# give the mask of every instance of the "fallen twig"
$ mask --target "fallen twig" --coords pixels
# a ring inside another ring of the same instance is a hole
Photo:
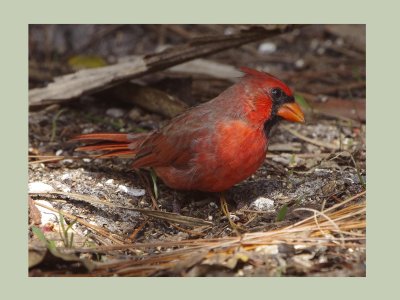
[[[287,126],[283,125],[281,125],[281,127],[295,136],[309,143],[322,147],[333,150],[339,150],[339,146],[335,145],[330,143],[324,142],[310,138],[304,135],[303,135],[297,131],[292,129]]]
[[[291,31],[300,25],[277,25],[275,26],[265,27],[255,26],[236,34],[193,39],[184,45],[173,47],[165,50],[159,53],[143,56],[138,56],[135,60],[99,68],[81,70],[74,73],[55,78],[54,82],[43,88],[37,88],[29,91],[29,106],[35,106],[46,105],[66,101],[90,94],[97,91],[103,90],[120,83],[160,70],[200,57],[208,55],[231,48],[287,32]]]
[[[114,208],[135,211],[143,214],[147,216],[164,220],[175,223],[183,224],[187,225],[196,226],[212,225],[212,222],[202,220],[197,218],[189,217],[181,215],[174,213],[165,212],[156,210],[152,210],[136,208],[127,206],[117,205],[85,195],[78,194],[74,193],[60,192],[48,192],[46,193],[29,193],[32,194],[51,194],[68,196],[69,200],[78,201],[82,201],[93,204],[104,205]],[[55,201],[58,200],[66,200],[64,199],[51,199]]]

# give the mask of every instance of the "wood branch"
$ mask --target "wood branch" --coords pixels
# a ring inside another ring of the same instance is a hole
[[[199,57],[201,57],[245,44],[292,31],[293,29],[301,27],[298,25],[276,25],[267,27],[263,26],[257,26],[251,27],[237,34],[216,36],[204,38],[196,38],[183,45],[169,48],[159,53],[155,53],[150,55],[137,57],[134,61],[122,63],[94,69],[81,70],[74,73],[55,78],[54,82],[43,88],[37,88],[29,91],[29,106],[38,106],[45,105],[67,101],[105,89],[118,84],[156,71],[165,69]]]
[[[98,96],[108,99],[119,100],[136,105],[148,111],[162,115],[166,117],[171,118],[181,113],[189,108],[187,104],[176,97],[154,88],[143,86],[131,82],[127,82],[102,92]]]
[[[211,76],[215,78],[224,79],[232,82],[236,82],[241,75],[242,74],[239,70],[232,66],[204,59],[197,59],[192,61],[172,67],[167,71],[172,72],[180,73],[197,74]]]

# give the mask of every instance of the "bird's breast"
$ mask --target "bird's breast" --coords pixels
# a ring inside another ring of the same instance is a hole
[[[198,173],[202,175],[198,177],[198,181],[203,190],[216,191],[222,191],[247,178],[256,172],[256,171],[264,161],[267,149],[267,141],[262,129],[252,127],[242,121],[234,121],[229,123],[223,123],[217,126],[215,135],[213,135],[209,141],[205,140],[203,146],[200,142],[196,150],[197,154],[195,165],[200,166]]]

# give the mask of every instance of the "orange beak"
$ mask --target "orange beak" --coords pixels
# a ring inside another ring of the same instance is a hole
[[[304,114],[300,107],[297,103],[293,102],[294,103],[287,103],[281,106],[278,111],[277,115],[289,121],[303,123],[305,122],[304,115]]]

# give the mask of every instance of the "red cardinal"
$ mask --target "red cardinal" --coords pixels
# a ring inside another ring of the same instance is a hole
[[[242,67],[245,77],[212,100],[189,110],[171,120],[168,125],[159,130],[147,133],[133,134],[94,133],[77,136],[74,140],[94,140],[103,142],[99,144],[80,147],[77,151],[108,151],[100,157],[123,156],[133,157],[132,168],[141,168],[152,167],[165,184],[173,189],[184,190],[197,190],[211,192],[222,192],[252,175],[258,169],[265,159],[268,143],[268,137],[271,127],[281,119],[296,122],[304,122],[304,115],[299,106],[295,103],[291,89],[273,75]]]

